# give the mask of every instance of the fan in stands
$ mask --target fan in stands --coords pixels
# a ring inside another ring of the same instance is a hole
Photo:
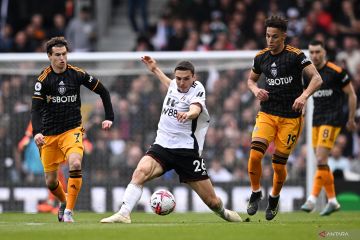
[[[156,191],[151,195],[150,202],[151,207],[154,212],[155,213],[159,215],[167,215],[172,212],[175,208],[176,204],[175,199],[171,192],[168,192],[170,191],[163,189],[161,189]]]

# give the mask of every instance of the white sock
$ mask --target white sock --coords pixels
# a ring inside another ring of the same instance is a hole
[[[337,199],[336,198],[335,196],[334,198],[332,198],[328,199],[329,204],[330,203],[333,203],[337,205],[338,203]]]
[[[126,217],[128,217],[132,211],[133,209],[140,199],[142,194],[142,186],[140,186],[130,183],[127,187],[125,191],[123,199],[123,203],[119,211],[120,214]]]
[[[261,192],[261,188],[257,189],[259,190],[252,190],[252,192],[257,193],[257,192]]]
[[[307,200],[315,204],[317,200],[317,197],[313,196],[315,195],[310,195]]]

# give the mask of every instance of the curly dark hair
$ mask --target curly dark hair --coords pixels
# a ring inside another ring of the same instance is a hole
[[[48,54],[52,54],[52,47],[57,46],[55,47],[60,47],[65,46],[67,51],[69,50],[68,47],[68,43],[66,39],[62,36],[58,36],[60,37],[54,37],[47,41],[46,44],[46,50]]]

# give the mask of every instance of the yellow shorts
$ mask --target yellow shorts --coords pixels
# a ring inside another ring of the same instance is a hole
[[[318,145],[319,146],[325,147],[330,149],[334,146],[336,139],[340,132],[341,128],[327,125],[320,125],[322,126],[313,127],[312,130],[312,144],[315,149]]]
[[[76,128],[72,129],[58,135],[44,136],[45,140],[45,144],[41,148],[40,152],[41,156],[41,160],[44,168],[44,172],[49,172],[58,170],[59,165],[67,159],[69,154],[74,153],[78,153],[83,156],[84,147],[83,146],[83,136],[84,130],[81,126]]]
[[[254,127],[252,134],[252,138],[259,138],[266,139],[269,145],[273,140],[276,148],[275,151],[283,154],[288,156],[294,148],[303,128],[303,117],[293,118],[287,118],[276,116],[262,112],[259,112],[256,118],[256,123]]]

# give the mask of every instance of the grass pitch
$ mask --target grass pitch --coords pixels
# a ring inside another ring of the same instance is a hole
[[[38,214],[6,213],[0,214],[0,240],[7,240],[36,240],[46,239],[51,240],[79,239],[90,240],[96,239],[139,240],[199,240],[219,240],[242,239],[246,240],[257,239],[275,240],[286,239],[294,240],[301,239],[360,239],[360,212],[339,212],[323,218],[316,213],[305,213],[301,212],[287,213],[279,213],[273,221],[266,221],[264,212],[260,212],[250,218],[250,222],[234,223],[227,223],[213,214],[209,213],[200,214],[196,213],[173,213],[167,216],[158,216],[154,214],[138,213],[132,213],[132,224],[101,224],[98,220],[111,214],[99,214],[83,212],[77,212],[74,218],[77,222],[72,224],[58,223],[56,215],[48,214]],[[320,233],[332,234],[321,238]],[[247,214],[240,214],[243,219],[248,218]]]

